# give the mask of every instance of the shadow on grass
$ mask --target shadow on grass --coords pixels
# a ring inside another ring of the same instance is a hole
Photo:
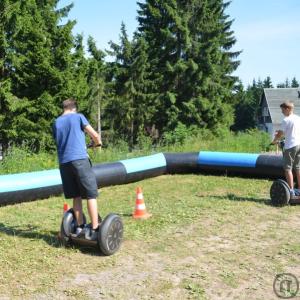
[[[10,236],[20,237],[25,238],[32,239],[43,240],[48,244],[54,247],[60,247],[61,245],[58,239],[58,232],[56,231],[51,231],[48,233],[42,233],[37,230],[41,229],[37,226],[34,226],[30,224],[25,224],[22,226],[9,226],[2,223],[0,223],[0,232],[4,233]]]
[[[36,239],[37,240],[43,240],[52,247],[59,248],[64,246],[62,242],[59,239],[58,235],[58,231],[51,231],[47,234],[39,232],[39,227],[30,225],[19,226],[8,226],[0,222],[0,232],[4,233],[9,236],[11,236],[23,238],[27,238],[32,240]],[[83,246],[72,244],[65,247],[68,248],[75,248],[80,250],[84,254],[88,254],[94,256],[104,256],[97,247],[93,247]],[[23,228],[27,226],[28,230]]]
[[[271,206],[271,201],[270,199],[266,199],[251,197],[243,197],[230,193],[223,195],[205,195],[197,194],[197,197],[201,197],[212,198],[219,200],[226,200],[242,202],[246,202],[248,201],[263,204]]]
[[[25,224],[21,226],[10,226],[3,224],[5,223],[0,223],[0,233],[3,233],[9,236],[24,238],[27,238],[31,240],[43,240],[49,245],[56,248],[60,248],[62,247],[79,249],[83,254],[87,254],[93,256],[105,256],[99,249],[98,245],[94,247],[89,245],[81,245],[78,243],[72,242],[66,245],[59,237],[59,231],[50,231],[46,233],[45,232],[41,232],[41,228],[37,226],[30,224]],[[131,217],[131,214],[124,213],[118,215],[125,217]]]

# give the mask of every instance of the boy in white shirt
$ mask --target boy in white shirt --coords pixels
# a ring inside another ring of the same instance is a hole
[[[285,116],[282,122],[280,130],[276,131],[272,144],[277,143],[284,135],[285,139],[285,144],[283,154],[283,159],[285,175],[288,184],[291,192],[291,196],[295,196],[293,173],[293,168],[297,177],[298,188],[300,188],[300,117],[294,114],[294,105],[291,101],[286,101],[280,105],[283,115]],[[298,190],[295,191],[298,192]]]

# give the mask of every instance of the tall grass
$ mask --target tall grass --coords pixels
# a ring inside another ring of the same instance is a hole
[[[100,149],[88,149],[89,155],[93,163],[99,163],[110,162],[162,152],[196,152],[204,150],[209,151],[241,152],[254,153],[258,153],[265,152],[270,142],[269,136],[265,133],[260,131],[254,130],[243,133],[235,133],[225,130],[217,135],[212,134],[210,131],[203,130],[196,132],[184,132],[180,138],[174,137],[171,144],[163,140],[163,144],[152,146],[150,139],[145,139],[134,149],[131,152],[126,142],[122,141],[115,145],[110,145],[106,148]],[[56,153],[48,153],[42,150],[39,154],[34,153],[27,147],[20,148],[12,147],[0,164],[0,174],[10,174],[14,173],[36,171],[57,168],[58,162]]]

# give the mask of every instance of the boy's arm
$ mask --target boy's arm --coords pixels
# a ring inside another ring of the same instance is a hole
[[[85,131],[91,138],[93,140],[94,146],[102,146],[102,142],[99,135],[93,128],[91,125],[86,125],[84,129]]]
[[[275,135],[273,141],[272,140],[271,144],[276,144],[284,135],[283,131],[281,130],[279,130],[275,132]]]

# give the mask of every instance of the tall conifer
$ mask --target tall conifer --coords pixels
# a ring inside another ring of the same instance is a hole
[[[228,127],[233,122],[232,97],[232,91],[237,78],[233,77],[232,73],[237,67],[239,63],[236,59],[240,52],[230,51],[235,42],[234,34],[230,29],[232,22],[224,12],[228,4],[220,0],[192,0],[188,1],[172,0],[149,0],[144,3],[139,3],[139,32],[149,45],[149,59],[152,73],[150,77],[152,81],[156,82],[156,91],[159,95],[158,100],[158,105],[160,113],[156,115],[156,121],[161,130],[169,130],[175,127],[178,121],[188,126],[193,125],[214,129],[224,126]],[[161,111],[166,112],[161,115]]]
[[[3,0],[0,9],[6,13],[0,16],[6,20],[1,23],[1,38],[5,41],[2,45],[4,54],[2,60],[7,80],[5,86],[6,92],[1,91],[1,104],[2,110],[6,108],[7,114],[4,121],[10,126],[4,128],[1,126],[0,131],[4,144],[13,143],[22,144],[27,143],[37,150],[42,146],[50,147],[53,143],[51,135],[51,123],[60,111],[60,104],[63,99],[70,96],[76,97],[81,96],[84,89],[77,89],[81,82],[78,78],[80,64],[78,59],[79,51],[75,49],[74,54],[72,51],[76,45],[72,33],[72,29],[75,23],[71,21],[61,24],[62,19],[66,17],[72,5],[56,10],[57,0],[35,0],[19,1]],[[81,43],[79,38],[77,45]]]

